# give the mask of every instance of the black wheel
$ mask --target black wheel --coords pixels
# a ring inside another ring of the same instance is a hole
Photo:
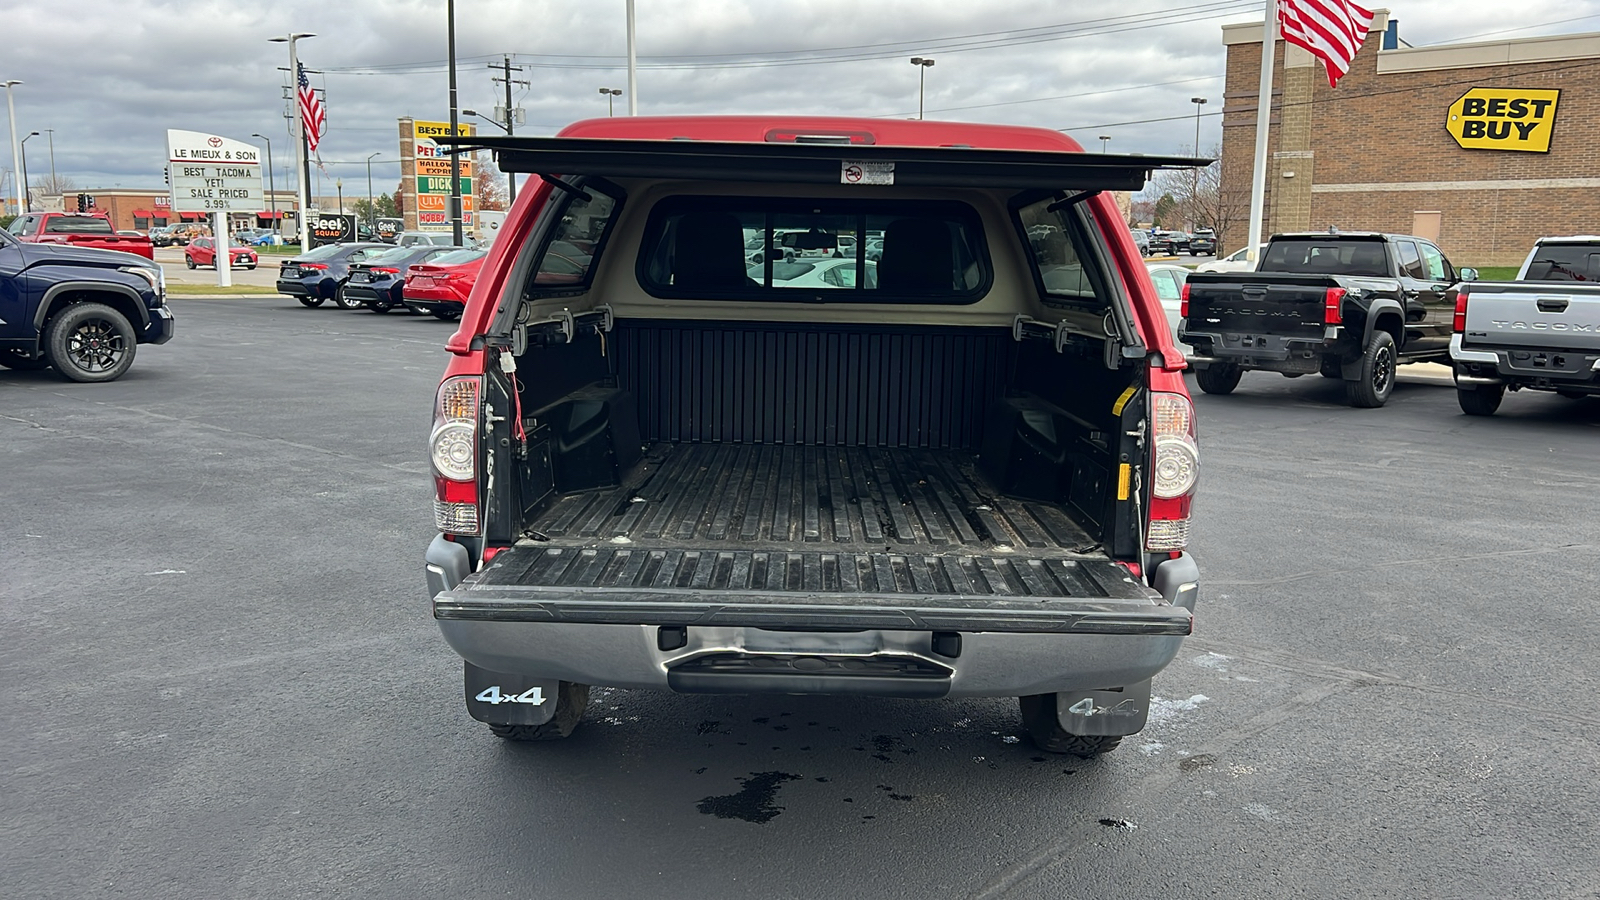
[[[339,308],[347,310],[353,310],[361,308],[362,304],[358,301],[349,298],[345,290],[345,286],[341,284],[336,289],[334,297],[334,302]]]
[[[32,357],[25,356],[19,351],[10,349],[0,350],[0,366],[19,371],[34,371],[46,368],[50,365],[49,360],[43,355]]]
[[[1338,357],[1329,355],[1321,357],[1319,371],[1322,377],[1332,379],[1342,379],[1342,362]]]
[[[1209,394],[1224,395],[1231,393],[1238,385],[1242,377],[1242,369],[1233,364],[1214,364],[1198,370],[1196,374],[1197,383],[1203,391]]]
[[[298,295],[296,299],[302,304],[307,307],[315,308],[320,306],[325,301],[320,297],[315,297],[303,295]]]
[[[1024,726],[1033,742],[1039,749],[1047,752],[1073,755],[1084,758],[1092,758],[1116,749],[1122,740],[1120,736],[1094,736],[1074,735],[1061,728],[1056,709],[1057,694],[1043,694],[1018,698]]]
[[[1492,416],[1501,404],[1505,391],[1505,385],[1477,385],[1457,388],[1459,406],[1465,414],[1475,416]]]
[[[1392,393],[1395,384],[1396,364],[1396,351],[1394,339],[1388,332],[1376,331],[1362,356],[1359,378],[1345,382],[1347,402],[1354,408],[1378,408],[1384,405]]]
[[[459,319],[462,315],[461,311],[451,310],[441,310],[434,310],[432,315],[441,320],[446,321],[454,321]]]
[[[136,337],[129,321],[119,312],[105,304],[85,302],[72,305],[56,315],[47,326],[46,339],[47,355],[60,375],[70,380],[80,382],[106,382],[120,377],[132,363],[136,348]]]
[[[368,306],[374,313],[384,314],[388,313],[393,305],[386,301],[374,301]]]
[[[494,724],[488,725],[495,735],[506,740],[521,741],[538,741],[559,740],[570,736],[579,724],[588,702],[589,685],[562,681],[559,684],[555,714],[550,721],[538,726]]]
[[[192,257],[185,255],[185,264],[187,269],[192,270],[196,269],[197,265]]]

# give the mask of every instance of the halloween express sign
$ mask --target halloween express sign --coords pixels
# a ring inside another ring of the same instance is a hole
[[[1452,138],[1464,149],[1484,149],[1544,153],[1549,151],[1560,91],[1556,89],[1475,88],[1466,92],[1449,107],[1446,127]]]

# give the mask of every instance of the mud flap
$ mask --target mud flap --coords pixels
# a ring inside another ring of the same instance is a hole
[[[1151,694],[1151,680],[1146,680],[1120,689],[1060,692],[1055,695],[1057,716],[1062,729],[1070,734],[1084,736],[1123,736],[1135,734],[1143,729],[1147,721]]]
[[[473,718],[486,723],[535,726],[549,722],[556,713],[560,682],[555,679],[540,679],[523,675],[492,672],[465,662],[464,675],[465,695],[468,711]]]

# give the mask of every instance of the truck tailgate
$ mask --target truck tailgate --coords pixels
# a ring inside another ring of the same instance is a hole
[[[623,487],[561,497],[539,521],[540,536],[502,551],[483,570],[434,599],[435,616],[442,619],[613,624],[724,626],[803,629],[880,629],[1107,634],[1189,634],[1192,618],[1105,556],[1057,506],[994,495],[963,452],[673,444],[653,447],[640,479]]]
[[[1188,331],[1257,334],[1266,334],[1315,340],[1323,337],[1325,300],[1328,288],[1340,286],[1336,280],[1326,276],[1262,273],[1196,273],[1187,280],[1189,295]]]
[[[1463,344],[1593,351],[1600,350],[1600,288],[1561,283],[1518,282],[1514,283],[1470,283],[1466,286],[1467,306]]]

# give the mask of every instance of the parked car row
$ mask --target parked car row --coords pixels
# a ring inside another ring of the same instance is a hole
[[[276,285],[279,292],[294,297],[306,307],[317,307],[328,301],[341,308],[351,310],[365,307],[379,314],[403,307],[418,314],[430,314],[445,321],[459,318],[477,272],[487,251],[447,244],[438,246],[430,241],[398,246],[372,242],[323,245],[281,263]]]

